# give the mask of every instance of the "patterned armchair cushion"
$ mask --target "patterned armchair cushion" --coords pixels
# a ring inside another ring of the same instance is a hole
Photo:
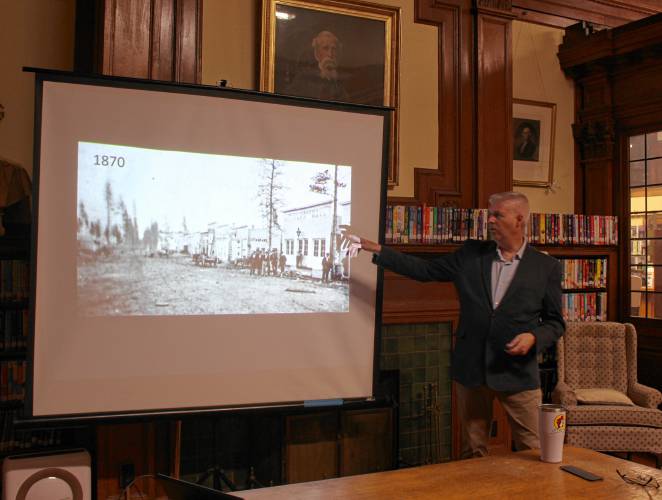
[[[662,429],[653,429],[645,427],[596,426],[582,426],[568,427],[566,433],[566,442],[570,445],[602,451],[617,451],[626,452],[635,451],[655,453],[662,453]]]
[[[623,393],[627,393],[628,383],[628,368],[626,348],[626,329],[624,324],[609,322],[598,323],[584,322],[569,322],[564,337],[564,382],[573,389],[602,387],[614,389]]]
[[[633,406],[587,405],[578,405],[567,408],[567,426],[610,426],[625,426],[648,427],[662,429],[662,411],[655,409]]]
[[[633,402],[627,395],[613,389],[603,388],[586,388],[582,389],[575,389],[575,392],[578,403],[583,404],[608,405],[619,405],[634,406]]]

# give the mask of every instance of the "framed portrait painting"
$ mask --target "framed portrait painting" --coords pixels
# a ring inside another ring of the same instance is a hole
[[[391,126],[391,146],[388,178],[389,186],[397,183],[397,134],[399,21],[400,9],[356,0],[262,0],[262,33],[260,79],[260,90],[315,99],[394,108]]]
[[[556,110],[556,104],[529,100],[513,99],[512,149],[513,153],[513,184],[522,186],[551,187],[553,180],[553,159]]]

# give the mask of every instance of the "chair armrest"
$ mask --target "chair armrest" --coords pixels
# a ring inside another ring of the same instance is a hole
[[[636,405],[648,408],[656,408],[662,401],[662,394],[656,389],[637,383],[635,383],[628,388],[628,396]]]
[[[560,404],[566,407],[573,406],[577,405],[577,400],[576,395],[573,389],[564,382],[559,381],[556,385],[552,393],[552,401],[557,404]]]

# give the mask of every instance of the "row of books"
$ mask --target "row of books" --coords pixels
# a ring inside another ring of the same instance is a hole
[[[26,362],[21,360],[13,360],[9,361],[4,361],[0,362],[0,402],[17,401],[23,400],[25,396],[26,374]]]
[[[31,430],[17,430],[14,425],[14,421],[20,416],[22,410],[16,409],[3,411],[0,415],[0,451],[4,454],[10,452],[14,452],[51,447],[55,447],[63,444],[64,438],[64,431],[56,429]]]
[[[385,233],[386,243],[458,243],[470,239],[488,239],[488,209],[471,209],[444,207],[434,207],[423,205],[389,205],[387,209]],[[560,245],[616,245],[618,241],[618,220],[616,216],[607,216],[572,214],[549,214],[531,213],[528,225],[528,241],[533,244]]]
[[[0,311],[0,352],[10,350],[23,349],[27,346],[27,342],[29,329],[29,311],[26,309],[6,309]]]
[[[567,293],[562,295],[562,308],[564,318],[568,321],[607,321],[607,292],[583,292],[581,293]]]
[[[28,262],[24,260],[0,260],[0,300],[23,300],[29,298],[30,286],[30,278]]]
[[[592,288],[606,288],[607,284],[607,258],[583,258],[581,259],[561,259],[562,271],[562,288],[567,289]]]

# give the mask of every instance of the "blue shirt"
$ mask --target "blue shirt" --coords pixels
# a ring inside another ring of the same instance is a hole
[[[500,249],[497,246],[497,253],[492,263],[491,274],[491,287],[493,307],[496,309],[499,305],[512,281],[524,252],[527,244],[526,239],[511,261],[505,260]]]

